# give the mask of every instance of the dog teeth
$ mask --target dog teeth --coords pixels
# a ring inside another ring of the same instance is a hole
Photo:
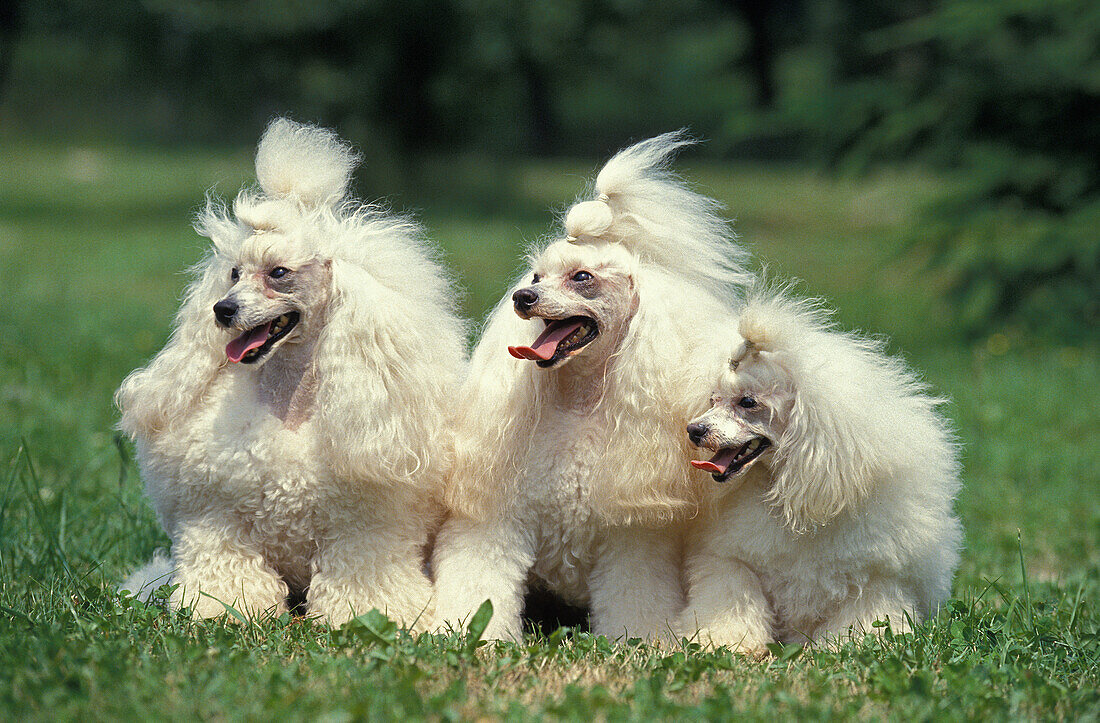
[[[748,445],[746,450],[750,452],[755,450],[760,444],[760,439],[753,439]]]
[[[576,343],[580,341],[590,332],[590,328],[588,324],[582,324],[578,329],[568,336],[562,343],[568,346]]]
[[[271,333],[272,335],[280,333],[283,329],[289,322],[289,316],[283,315],[277,318],[275,325],[272,328]]]

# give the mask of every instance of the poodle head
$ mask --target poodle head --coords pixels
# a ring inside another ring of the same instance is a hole
[[[351,173],[359,159],[353,150],[332,131],[281,118],[270,123],[256,151],[256,171],[262,193],[243,191],[233,204],[235,222],[209,207],[200,220],[200,232],[214,240],[216,263],[225,270],[210,320],[232,335],[224,350],[230,362],[260,365],[283,347],[314,339],[323,325],[332,283],[332,254],[324,251],[327,238],[341,231],[339,208],[346,202]]]
[[[415,222],[377,205],[361,203],[348,192],[357,154],[332,131],[277,118],[269,125],[255,155],[258,186],[243,189],[229,207],[210,194],[195,221],[195,229],[213,245],[196,267],[170,340],[151,363],[128,376],[115,397],[123,415],[119,427],[136,438],[165,434],[207,400],[214,380],[227,371],[265,377],[261,386],[268,401],[298,384],[310,390],[312,423],[323,430],[324,458],[341,473],[358,478],[405,481],[415,478],[431,485],[451,455],[444,431],[425,435],[424,428],[441,429],[445,400],[462,367],[464,328],[454,312],[454,289]],[[416,475],[412,471],[431,464],[434,470]]]
[[[533,262],[530,283],[513,293],[514,312],[524,319],[541,319],[545,325],[529,345],[511,346],[507,349],[514,358],[532,360],[541,368],[560,368],[580,357],[601,366],[620,345],[638,306],[633,263],[629,253],[618,247],[578,245],[557,241]]]
[[[723,375],[711,399],[711,408],[687,425],[689,440],[699,448],[715,452],[710,460],[692,460],[692,466],[711,473],[715,481],[723,483],[733,478],[742,478],[757,462],[771,458],[785,434],[795,401],[791,380],[778,365],[769,363],[769,352],[755,347],[754,342],[746,341],[735,350],[728,372]]]
[[[712,459],[692,463],[712,473],[719,481],[743,474],[758,463],[769,470],[766,500],[792,530],[800,531],[823,525],[843,512],[858,508],[881,483],[918,463],[923,469],[950,469],[954,463],[953,445],[934,409],[938,401],[924,394],[924,385],[902,363],[882,353],[882,341],[836,330],[828,311],[815,301],[790,298],[779,292],[758,291],[742,310],[739,327],[740,338],[719,380],[711,409],[688,426],[691,442],[716,452]]]
[[[232,265],[227,277],[223,281],[227,288],[224,296],[213,305],[210,322],[222,327],[231,337],[224,349],[230,362],[253,365],[261,365],[286,345],[293,345],[315,339],[323,325],[331,287],[331,261],[308,253],[286,236],[276,231],[254,235],[245,241],[230,261]]]

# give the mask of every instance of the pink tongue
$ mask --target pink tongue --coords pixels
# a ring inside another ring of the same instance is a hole
[[[734,448],[728,448],[719,451],[711,460],[707,461],[695,460],[691,461],[691,465],[696,468],[710,472],[714,474],[724,474],[729,467],[737,453],[738,449]]]
[[[548,360],[553,357],[560,342],[572,334],[582,326],[583,321],[555,321],[549,325],[535,341],[532,346],[508,346],[508,352],[517,359],[540,360]]]
[[[272,322],[245,332],[231,341],[226,348],[226,355],[234,363],[239,362],[247,352],[263,345],[267,339],[271,323]]]

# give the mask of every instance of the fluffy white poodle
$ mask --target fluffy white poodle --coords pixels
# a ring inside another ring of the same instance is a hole
[[[197,268],[168,344],[147,366],[130,374],[117,393],[122,429],[134,438],[147,492],[171,541],[171,557],[158,556],[121,586],[144,597],[165,582],[179,585],[169,603],[205,618],[224,614],[227,604],[248,615],[287,609],[288,595],[305,600],[308,613],[336,624],[376,607],[404,624],[430,624],[431,585],[423,570],[428,533],[438,522],[438,495],[451,458],[445,417],[464,365],[464,329],[455,314],[453,289],[414,224],[348,198],[348,184],[358,157],[330,131],[279,118],[268,127],[255,156],[260,189],[241,191],[230,212],[209,200],[195,227],[214,247]]]
[[[530,268],[491,314],[456,402],[456,465],[446,490],[451,516],[439,534],[433,558],[440,624],[460,625],[488,598],[495,607],[487,638],[520,638],[524,586],[534,581],[576,604],[590,604],[592,631],[614,637],[626,635],[654,639],[668,631],[683,603],[675,520],[694,511],[693,495],[707,477],[689,468],[691,452],[682,427],[706,406],[716,357],[709,342],[734,324],[731,308],[748,276],[741,270],[742,255],[711,201],[689,190],[666,170],[672,153],[687,142],[679,134],[666,134],[619,152],[597,175],[594,199],[573,206],[565,221],[567,238],[554,241],[531,259]]]
[[[736,348],[723,369],[710,409],[686,428],[693,443],[716,454],[692,465],[712,473],[711,498],[691,526],[685,555],[688,605],[681,618],[680,631],[708,643],[759,653],[770,641],[805,642],[875,631],[874,622],[887,620],[895,632],[933,613],[949,593],[961,541],[961,527],[951,505],[959,486],[956,448],[951,432],[922,383],[898,360],[884,355],[881,342],[837,331],[819,305],[773,293],[756,296],[742,311]]]

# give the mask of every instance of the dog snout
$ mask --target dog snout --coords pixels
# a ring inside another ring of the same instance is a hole
[[[515,291],[513,295],[513,301],[516,310],[526,312],[533,308],[539,299],[538,293],[533,289],[529,288],[526,288]]]
[[[229,326],[237,313],[239,307],[237,303],[231,299],[224,299],[214,304],[213,309],[217,322],[225,326]]]
[[[686,428],[690,441],[697,446],[701,444],[703,440],[709,432],[709,428],[707,425],[700,423],[690,423]]]

